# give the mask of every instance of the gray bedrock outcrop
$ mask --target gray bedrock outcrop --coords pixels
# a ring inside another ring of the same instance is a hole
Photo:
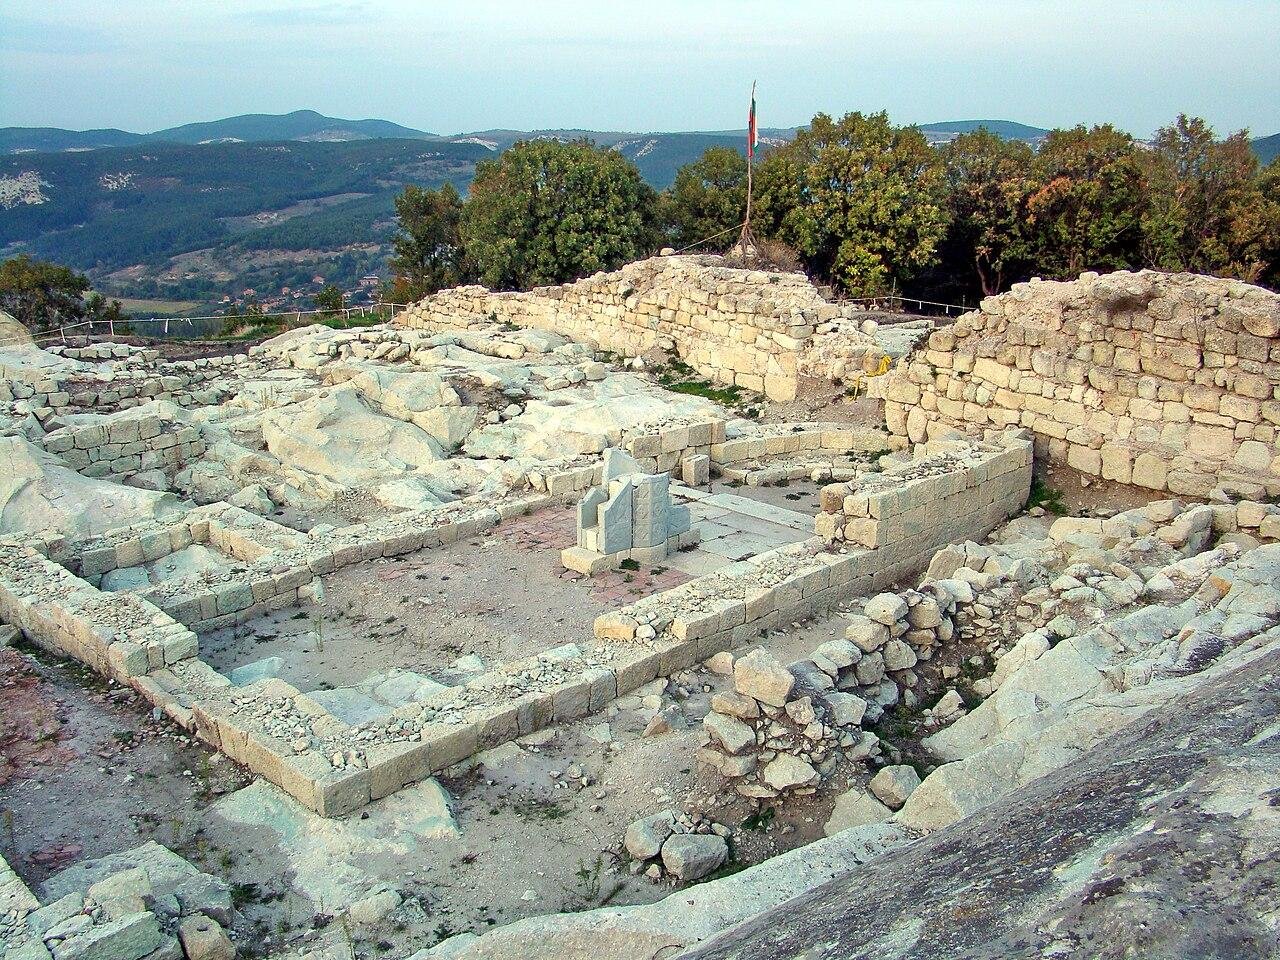
[[[1117,732],[1073,764],[1028,784],[952,825],[854,868],[823,886],[745,922],[680,955],[685,960],[727,958],[882,960],[1037,957],[1256,958],[1280,956],[1279,862],[1280,846],[1280,648],[1273,644],[1234,653],[1200,684]]]

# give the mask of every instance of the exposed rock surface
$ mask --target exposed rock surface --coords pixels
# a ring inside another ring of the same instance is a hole
[[[4,311],[0,311],[0,348],[7,348],[29,346],[35,342],[31,334],[24,325],[11,315]]]
[[[1039,956],[1120,957],[1268,957],[1280,955],[1274,919],[1275,861],[1280,852],[1280,823],[1273,800],[1280,783],[1280,652],[1271,650],[1123,730],[1057,776],[1043,778],[949,828],[888,853],[809,894],[758,917],[683,955],[692,958],[927,958]]]
[[[177,505],[174,495],[129,487],[84,476],[65,466],[57,457],[18,437],[0,437],[0,534],[37,533],[50,530],[81,540],[111,529],[172,512]]]

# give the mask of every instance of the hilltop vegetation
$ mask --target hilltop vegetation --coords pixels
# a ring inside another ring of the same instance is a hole
[[[792,250],[810,274],[853,296],[875,296],[911,285],[954,300],[990,295],[1032,275],[1066,279],[1084,272],[1146,267],[1211,274],[1273,284],[1280,280],[1280,161],[1263,171],[1242,132],[1220,141],[1203,120],[1183,116],[1161,131],[1149,150],[1112,126],[1049,131],[1039,151],[981,129],[958,135],[939,151],[916,128],[894,126],[885,114],[854,113],[836,120],[821,113],[791,141],[768,152],[759,166],[752,230],[757,237]],[[519,289],[565,281],[618,266],[661,242],[721,251],[733,247],[745,208],[747,165],[732,151],[713,149],[678,173],[674,188],[660,197],[641,183],[637,169],[615,153],[581,142],[570,144],[528,142],[483,165],[467,201],[441,196],[432,201],[444,214],[415,206],[420,216],[401,220],[400,245],[450,252],[451,280],[478,279],[494,289]],[[418,297],[443,285],[402,257],[395,262],[397,288]]]
[[[703,250],[730,241],[745,202],[743,137],[734,131],[650,134],[493,130],[445,138],[382,121],[348,121],[303,111],[283,116],[252,115],[139,135],[116,131],[0,130],[0,150],[31,142],[64,151],[0,155],[0,257],[25,252],[86,272],[97,288],[115,296],[204,301],[264,299],[292,309],[328,282],[353,293],[362,277],[385,273],[396,225],[396,197],[410,184],[427,193],[449,183],[465,194],[480,162],[500,157],[522,140],[538,145],[572,143],[583,133],[660,192],[651,218],[663,226],[647,253],[666,243],[678,248],[724,233]],[[857,294],[895,287],[952,301],[999,289],[1030,273],[1065,276],[1085,264],[1101,269],[1144,265],[1202,270],[1276,281],[1270,237],[1277,175],[1260,173],[1252,152],[1280,149],[1276,137],[1250,143],[1241,133],[1217,147],[1206,141],[1179,161],[1164,148],[1150,150],[1112,127],[1051,132],[1008,121],[954,121],[914,129],[877,121],[854,132],[820,116],[806,129],[764,130],[757,183],[757,235],[789,243],[814,275]],[[544,273],[522,268],[500,271],[500,284],[519,286]],[[1191,169],[1204,161],[1218,171],[1218,181]],[[1206,189],[1179,193],[1193,179]],[[173,143],[230,138],[247,142]],[[890,171],[881,160],[906,164]]]

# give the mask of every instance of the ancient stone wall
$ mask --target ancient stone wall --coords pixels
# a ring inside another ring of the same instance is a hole
[[[821,492],[822,511],[816,516],[816,532],[828,543],[843,542],[872,549],[887,548],[897,562],[900,554],[926,560],[938,547],[983,535],[1019,509],[1026,502],[1031,478],[1031,448],[1027,443],[1015,444],[1004,450],[973,449],[967,441],[939,439],[917,446],[915,457],[880,473],[870,473],[854,481],[827,485]]]
[[[900,498],[886,493],[876,498],[878,533],[875,546],[833,540],[830,548],[822,537],[758,555],[597,618],[593,629],[598,638],[615,642],[663,644],[652,653],[657,676],[677,671],[777,626],[829,609],[839,602],[883,588],[927,566],[937,549],[951,541],[981,537],[1024,505],[1031,481],[1031,443],[1010,433],[981,444],[962,443],[932,456],[923,448],[921,460],[886,475],[885,490],[929,491],[932,497],[946,484],[949,523],[927,522],[913,494]],[[853,495],[856,504],[871,500]]]
[[[838,366],[841,372],[874,368],[884,354],[874,337],[862,331],[859,307],[828,304],[803,275],[741,270],[722,266],[720,257],[657,257],[569,284],[535,289],[526,293],[495,293],[477,285],[452,289],[426,298],[397,317],[396,324],[432,330],[502,324],[539,328],[598,345],[600,349],[633,358],[656,347],[673,352],[700,373],[720,383],[734,384],[781,401],[794,398],[801,366],[821,377]],[[821,360],[801,364],[803,353],[815,345],[815,333],[821,334]],[[831,346],[838,327],[839,350]]]
[[[207,448],[198,430],[173,419],[165,419],[162,410],[90,424],[69,424],[46,433],[40,440],[47,451],[58,454],[68,466],[89,477],[122,477],[153,469],[171,472],[200,456]]]
[[[1078,281],[1023,283],[931,335],[928,344],[887,377],[873,379],[873,391],[886,400],[886,420],[891,431],[918,440],[950,430],[1021,425],[1036,432],[1037,450],[1092,476],[1188,496],[1205,496],[1219,485],[1253,498],[1280,494],[1280,459],[1276,450],[1280,417],[1280,295],[1234,280],[1145,272],[1083,275]]]

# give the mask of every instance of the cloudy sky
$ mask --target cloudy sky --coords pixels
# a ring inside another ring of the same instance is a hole
[[[801,124],[818,111],[887,110],[898,123],[993,117],[1049,126],[1111,121],[1143,137],[1182,111],[1207,117],[1220,132],[1247,126],[1258,136],[1280,131],[1280,0],[650,0],[466,0],[1,0],[0,5],[0,125],[122,128],[140,131],[237,114],[311,109],[347,118],[380,117],[443,134],[487,128],[580,127],[645,131],[740,127],[750,81],[758,78],[761,124],[769,127]]]

